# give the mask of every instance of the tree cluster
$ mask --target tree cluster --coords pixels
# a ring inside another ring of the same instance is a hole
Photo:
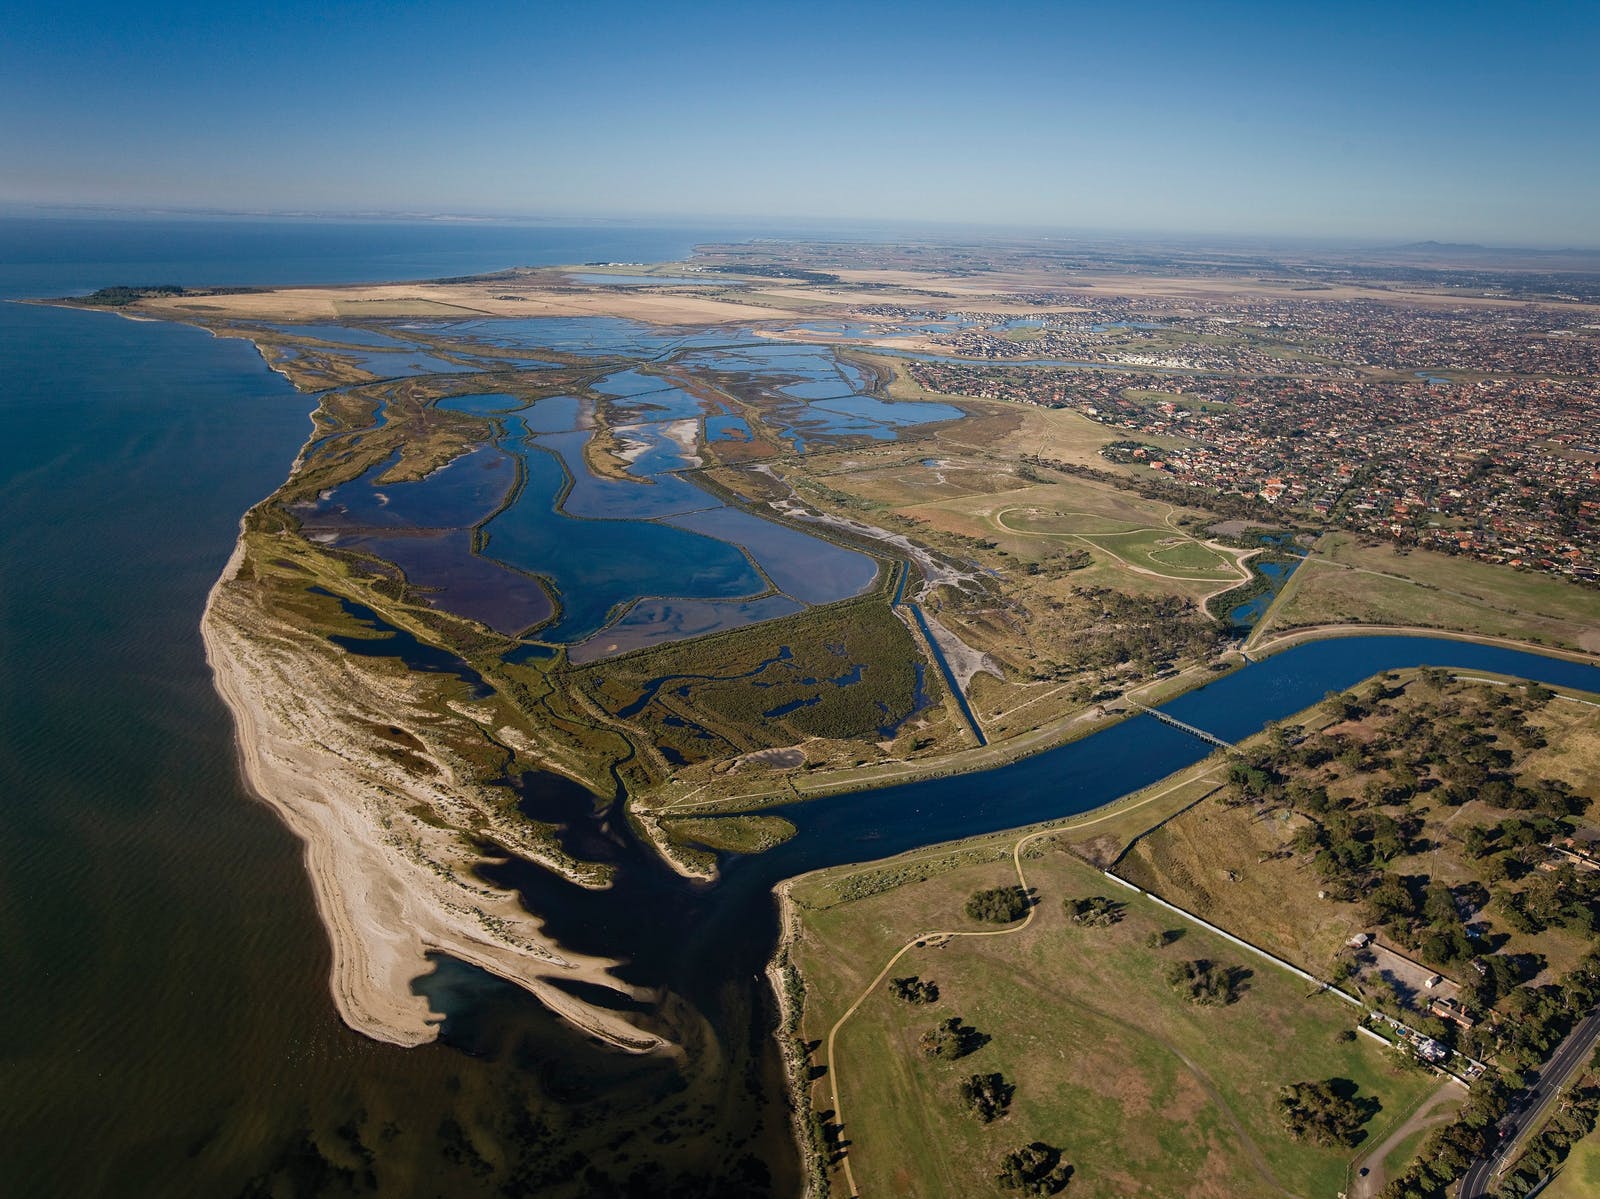
[[[1167,981],[1191,1002],[1200,1005],[1228,1006],[1238,999],[1249,972],[1239,967],[1223,966],[1206,959],[1194,959],[1171,964],[1167,972]]]
[[[989,1041],[990,1037],[964,1022],[960,1016],[946,1018],[919,1038],[919,1046],[925,1055],[953,1060],[966,1056],[980,1048]]]
[[[1321,1081],[1305,1081],[1282,1088],[1276,1102],[1279,1117],[1292,1137],[1328,1147],[1353,1147],[1364,1137],[1363,1127],[1377,1112],[1379,1105],[1374,1097],[1359,1098],[1355,1084],[1344,1079],[1329,1079]]]
[[[967,916],[975,920],[997,923],[1008,923],[1021,919],[1029,909],[1031,901],[1024,887],[1015,885],[979,890],[966,901],[965,910]]]
[[[1000,1161],[997,1179],[1002,1187],[1008,1190],[1017,1190],[1027,1195],[1047,1196],[1056,1194],[1065,1188],[1073,1171],[1072,1167],[1063,1161],[1061,1151],[1043,1142],[1036,1141],[1005,1154]]]
[[[1103,896],[1093,896],[1080,900],[1066,899],[1063,904],[1066,915],[1070,922],[1090,927],[1105,927],[1121,921],[1126,905]]]
[[[999,1071],[985,1074],[974,1074],[961,1081],[958,1087],[958,1095],[965,1110],[983,1123],[990,1123],[1006,1114],[1015,1092],[1015,1087],[1006,1081]]]

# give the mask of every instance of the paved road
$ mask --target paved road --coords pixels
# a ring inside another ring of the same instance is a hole
[[[1574,1074],[1588,1062],[1600,1037],[1600,1010],[1596,1010],[1578,1025],[1560,1046],[1541,1072],[1537,1084],[1521,1098],[1520,1105],[1505,1124],[1509,1129],[1498,1150],[1473,1165],[1464,1177],[1460,1194],[1462,1199],[1481,1199],[1488,1195],[1495,1172],[1509,1153],[1541,1116],[1546,1104]]]

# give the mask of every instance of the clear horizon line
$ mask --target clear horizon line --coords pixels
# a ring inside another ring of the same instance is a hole
[[[0,218],[31,216],[49,220],[88,217],[263,220],[427,224],[468,226],[521,225],[699,227],[721,224],[779,230],[806,225],[861,230],[904,228],[1034,236],[1045,241],[1055,236],[1136,241],[1142,239],[1219,240],[1285,247],[1316,245],[1354,249],[1402,250],[1429,247],[1493,253],[1600,254],[1600,243],[1495,244],[1396,233],[1387,236],[1316,233],[1267,233],[1212,229],[1124,228],[921,218],[733,214],[596,214],[359,209],[245,208],[159,204],[123,205],[99,202],[0,202]]]

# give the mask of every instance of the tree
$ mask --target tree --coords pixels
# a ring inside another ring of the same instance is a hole
[[[1325,1146],[1354,1147],[1364,1136],[1362,1128],[1377,1112],[1379,1105],[1374,1098],[1358,1099],[1356,1084],[1344,1079],[1329,1079],[1319,1082],[1300,1082],[1281,1089],[1276,1104],[1279,1116],[1292,1137]]]
[[[985,1074],[973,1074],[959,1084],[958,1093],[963,1105],[968,1112],[984,1123],[990,1123],[1004,1115],[1008,1109],[1016,1088],[1007,1082],[999,1072]]]
[[[920,1037],[919,1044],[923,1052],[929,1056],[942,1057],[953,1060],[970,1054],[988,1042],[988,1036],[969,1025],[965,1025],[960,1017],[949,1017]]]
[[[997,1178],[1003,1188],[1021,1191],[1025,1194],[1045,1196],[1057,1194],[1067,1185],[1073,1171],[1071,1166],[1062,1161],[1061,1151],[1043,1142],[1036,1141],[1007,1153],[1001,1159]]]
[[[1022,918],[1030,906],[1029,896],[1022,886],[1007,886],[976,891],[965,904],[966,914],[972,919],[998,923],[1009,923]]]
[[[908,1003],[920,1005],[934,1002],[938,999],[939,991],[936,983],[922,980],[916,976],[905,976],[889,980],[889,989],[894,996]]]

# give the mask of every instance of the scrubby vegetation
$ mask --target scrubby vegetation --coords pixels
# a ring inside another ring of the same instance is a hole
[[[174,284],[138,286],[121,285],[102,288],[76,299],[76,303],[94,306],[123,307],[142,299],[166,296],[179,296],[185,294],[185,288]]]
[[[937,704],[937,672],[917,671],[921,658],[909,632],[881,599],[872,598],[812,610],[758,627],[671,644],[575,671],[573,682],[601,708],[638,731],[636,736],[677,765],[689,765],[816,738],[858,742],[869,752],[917,708],[919,687],[926,703]]]
[[[1205,617],[1191,600],[1173,596],[1154,597],[1133,595],[1102,587],[1073,587],[1072,594],[1084,611],[1087,626],[1055,648],[1055,672],[1064,678],[1088,670],[1103,670],[1131,663],[1145,677],[1181,659],[1200,659],[1213,655],[1227,635],[1223,627]],[[1069,604],[1058,600],[1049,606],[1064,612]]]

